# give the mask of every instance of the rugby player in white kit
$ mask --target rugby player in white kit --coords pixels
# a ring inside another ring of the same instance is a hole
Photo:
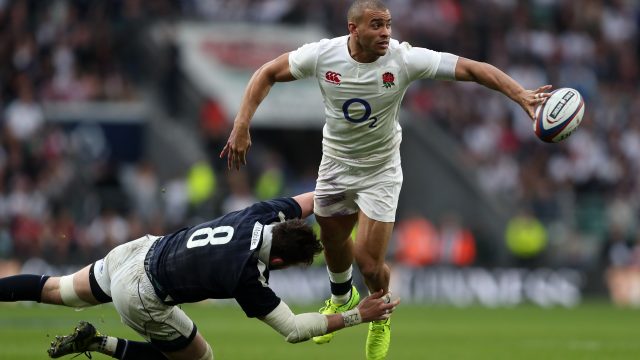
[[[398,116],[402,99],[411,82],[422,79],[473,81],[500,92],[519,104],[533,120],[535,106],[545,101],[551,86],[547,85],[534,90],[527,90],[502,71],[488,64],[399,42],[391,38],[391,14],[384,4],[377,0],[358,0],[353,3],[348,12],[348,35],[307,44],[294,51],[284,54],[265,64],[255,72],[248,85],[228,140],[219,157],[227,156],[229,170],[246,164],[246,155],[251,144],[249,124],[257,108],[275,83],[313,77],[317,79],[324,99],[326,123],[323,130],[323,155],[315,188],[314,211],[319,224],[329,273],[332,296],[320,311],[325,314],[347,311],[358,303],[359,295],[352,285],[352,263],[355,258],[369,291],[374,292],[381,289],[388,293],[390,271],[384,260],[394,223],[398,199],[403,179],[400,158],[401,129]],[[366,359],[385,359],[390,343],[390,319],[370,323],[366,346]],[[319,344],[329,342],[334,334],[313,338]],[[351,241],[350,234],[357,221],[358,225],[355,242]]]

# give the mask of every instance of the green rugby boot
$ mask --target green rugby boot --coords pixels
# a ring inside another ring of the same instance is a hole
[[[82,320],[76,327],[72,334],[65,336],[56,336],[55,340],[51,342],[51,345],[47,352],[51,358],[58,358],[65,355],[72,354],[79,354],[84,353],[87,357],[91,358],[89,347],[102,341],[102,335],[97,331],[93,325]]]
[[[374,321],[369,324],[369,329],[366,344],[366,360],[382,360],[386,359],[390,344],[391,337],[390,326],[391,318],[384,320]]]
[[[351,295],[348,301],[344,304],[340,305],[333,303],[331,299],[326,300],[324,307],[320,308],[319,313],[326,315],[341,313],[352,309],[356,307],[360,300],[360,296],[355,286],[352,286]],[[330,342],[334,335],[334,333],[329,333],[324,335],[313,337],[313,341],[317,344],[324,344]]]

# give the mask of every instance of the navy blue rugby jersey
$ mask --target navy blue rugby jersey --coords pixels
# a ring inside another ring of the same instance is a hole
[[[280,300],[267,285],[269,274],[268,268],[259,265],[258,255],[263,239],[263,226],[280,222],[280,212],[286,219],[301,218],[301,209],[298,203],[291,198],[281,198],[255,204],[242,210],[234,212],[190,228],[185,228],[159,239],[154,249],[149,262],[149,272],[154,281],[171,299],[166,302],[175,304],[200,301],[210,298],[217,299],[234,298],[249,317],[265,316],[279,304]]]

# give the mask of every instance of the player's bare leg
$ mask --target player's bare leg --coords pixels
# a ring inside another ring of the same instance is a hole
[[[93,297],[89,282],[89,273],[90,265],[73,274],[62,277],[52,277],[44,275],[30,275],[26,274],[11,276],[0,279],[0,302],[33,301],[56,305],[63,305],[77,307],[95,305],[101,303]],[[65,286],[66,294],[73,298],[70,304],[64,302],[61,293],[61,283]],[[78,301],[83,303],[82,306],[75,306]]]
[[[383,289],[387,294],[390,277],[390,272],[389,268],[385,263],[386,250],[392,234],[394,223],[390,222],[382,222],[371,219],[362,212],[360,212],[355,247],[355,258],[361,273],[370,292],[374,292]]]
[[[383,289],[386,294],[389,290],[390,270],[388,266],[385,262],[386,253],[393,229],[394,223],[390,222],[382,222],[371,219],[362,212],[360,212],[355,247],[355,258],[369,291],[373,292]],[[381,360],[386,358],[390,343],[390,323],[391,319],[370,323],[366,346],[366,360]]]
[[[102,303],[95,299],[91,290],[89,278],[90,264],[73,274],[71,280],[72,280],[73,290],[75,294],[80,300],[85,302],[89,305],[97,305]],[[45,283],[41,295],[43,303],[59,305],[74,306],[64,303],[60,291],[61,277],[50,277]]]
[[[360,298],[358,292],[352,284],[353,242],[351,238],[351,233],[357,220],[358,214],[352,214],[343,216],[329,217],[323,217],[316,215],[316,219],[321,227],[321,238],[324,248],[324,252],[331,284],[331,297],[319,311],[324,314],[331,314],[343,312],[354,308],[358,303]],[[321,336],[314,337],[313,341],[318,344],[324,344],[330,341],[333,337],[333,333],[329,333]]]
[[[349,215],[332,217],[323,217],[316,215],[316,220],[320,226],[321,230],[320,238],[324,248],[325,259],[328,267],[331,271],[336,273],[345,271],[351,266],[354,258],[353,252],[354,246],[351,238],[351,234],[358,217],[358,213]]]
[[[325,259],[330,276],[331,284],[332,301],[339,305],[346,303],[349,299],[352,288],[352,278],[351,273],[354,256],[353,254],[354,248],[353,242],[351,238],[351,234],[358,217],[357,213],[355,214],[331,217],[323,217],[316,215],[316,219],[321,227],[321,233],[320,237],[324,248]]]

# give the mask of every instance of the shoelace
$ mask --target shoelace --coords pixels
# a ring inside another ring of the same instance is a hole
[[[371,327],[375,330],[382,330],[383,332],[386,331],[386,326],[383,324],[375,324]]]
[[[332,307],[332,303],[330,299],[329,299],[325,301],[325,306],[321,308],[320,309],[319,311],[321,312],[327,309],[330,309]]]
[[[380,331],[380,329],[383,333],[387,331],[388,324],[387,321],[383,321],[385,322],[376,323],[378,322],[372,322],[372,330],[376,330]]]

